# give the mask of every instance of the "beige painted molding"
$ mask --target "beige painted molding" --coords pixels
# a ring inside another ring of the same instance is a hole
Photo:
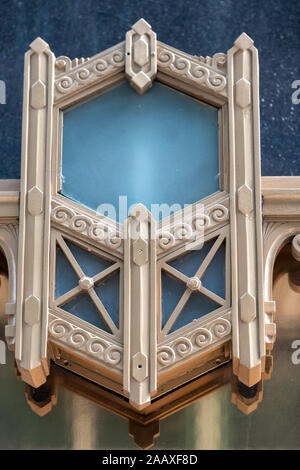
[[[50,176],[52,147],[53,82],[54,84],[54,56],[49,47],[42,39],[38,38],[31,44],[31,48],[25,55],[22,145],[19,233],[17,286],[16,358],[23,381],[37,388],[44,383],[49,372],[47,352],[49,269],[50,225]]]

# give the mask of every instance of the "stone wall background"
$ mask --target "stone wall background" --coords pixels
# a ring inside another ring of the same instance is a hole
[[[162,0],[29,0],[0,0],[0,79],[6,82],[6,105],[0,105],[0,141],[1,145],[0,168],[0,178],[20,178],[21,116],[23,73],[23,57],[31,42],[38,36],[47,41],[56,56],[66,55],[71,58],[91,56],[123,40],[125,33],[140,17],[144,17],[157,33],[159,40],[194,55],[211,55],[219,51],[226,52],[232,45],[235,39],[244,31],[253,38],[260,55],[262,170],[262,175],[300,175],[299,142],[299,119],[300,105],[292,105],[292,82],[300,79],[299,63],[300,35],[299,30],[300,4],[295,0],[266,0],[262,2],[257,0]]]

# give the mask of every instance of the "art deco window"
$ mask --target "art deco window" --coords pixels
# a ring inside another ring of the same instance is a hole
[[[23,149],[20,210],[15,345],[18,368],[22,378],[30,386],[28,394],[33,402],[33,390],[49,382],[49,363],[54,363],[116,393],[131,413],[147,413],[151,406],[162,407],[167,395],[179,387],[184,398],[184,386],[209,371],[219,371],[232,360],[235,379],[233,401],[246,413],[255,409],[262,396],[262,381],[272,370],[271,350],[275,338],[274,307],[271,290],[264,294],[260,162],[258,80],[258,56],[252,40],[243,32],[227,55],[219,53],[207,58],[190,56],[158,41],[150,26],[141,18],[127,34],[126,41],[89,59],[55,58],[48,45],[39,38],[33,42],[25,60]]]

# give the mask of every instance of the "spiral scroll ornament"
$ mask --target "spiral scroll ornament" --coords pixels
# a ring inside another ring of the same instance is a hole
[[[57,206],[53,208],[51,215],[52,221],[58,224],[69,228],[73,231],[84,235],[91,240],[95,240],[108,246],[109,248],[119,250],[122,245],[122,235],[112,227],[100,222],[93,220],[92,218],[85,215],[76,213],[74,210],[64,206]]]
[[[158,364],[160,369],[171,366],[194,354],[204,351],[211,346],[221,341],[230,339],[231,333],[231,329],[230,312],[226,312],[222,317],[209,321],[205,326],[194,327],[185,335],[160,346],[157,353]]]
[[[86,59],[77,60],[73,66],[69,58],[63,56],[58,58],[55,65],[56,69],[59,73],[57,80],[55,81],[56,95],[56,99],[76,89],[77,90],[89,83],[89,84],[105,78],[109,74],[116,72],[125,65],[125,58],[124,49],[123,47],[106,54],[97,55],[93,58],[85,60]]]
[[[222,74],[210,67],[208,67],[206,63],[202,63],[195,59],[183,57],[180,55],[172,51],[165,48],[158,48],[158,66],[161,68],[165,68],[179,76],[183,76],[192,82],[218,92],[223,91],[227,84],[225,75]],[[219,64],[225,59],[220,56],[215,58],[214,65]]]
[[[122,369],[122,361],[123,351],[122,347],[107,340],[96,336],[81,328],[74,325],[67,321],[57,317],[51,313],[49,320],[49,333],[50,339],[52,338],[58,341],[95,359],[105,363],[110,366],[118,369]]]
[[[164,228],[158,232],[158,245],[161,250],[166,250],[183,242],[191,241],[198,235],[204,232],[209,228],[225,223],[229,220],[229,210],[225,205],[217,204],[212,207],[208,208],[205,213],[198,214],[192,218],[190,222],[186,222],[170,226],[168,229]]]

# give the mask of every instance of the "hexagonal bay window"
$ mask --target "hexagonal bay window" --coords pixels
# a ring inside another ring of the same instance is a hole
[[[252,41],[244,32],[227,53],[204,58],[191,56],[157,41],[150,25],[141,18],[126,35],[126,41],[89,59],[55,58],[48,45],[39,38],[33,42],[25,60],[24,115],[17,288],[16,357],[19,373],[27,384],[27,397],[33,408],[48,411],[54,392],[55,379],[87,396],[130,418],[130,431],[144,448],[152,443],[143,433],[147,423],[153,436],[158,432],[158,419],[229,380],[232,360],[234,380],[233,401],[246,413],[255,409],[262,396],[262,378],[270,373],[272,344],[274,339],[272,318],[274,307],[271,301],[264,304],[262,291],[263,279],[258,84],[258,55]],[[265,337],[266,315],[270,329]],[[73,378],[65,380],[66,368]]]

